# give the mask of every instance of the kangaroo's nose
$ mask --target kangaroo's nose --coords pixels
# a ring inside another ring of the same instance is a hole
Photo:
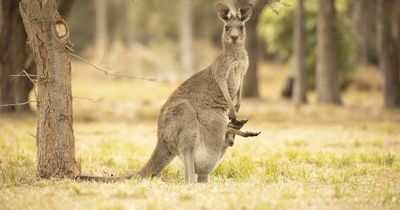
[[[232,147],[234,145],[234,141],[232,140],[228,142],[228,145]]]
[[[235,41],[238,39],[238,36],[231,36],[231,38],[234,42]]]

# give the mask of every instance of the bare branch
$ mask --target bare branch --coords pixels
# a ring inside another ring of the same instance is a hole
[[[23,68],[22,71],[21,70],[18,74],[14,75],[10,75],[11,79],[10,80],[12,81],[16,79],[18,77],[27,77],[29,78],[30,76],[30,80],[35,84],[36,81],[37,83],[37,79],[33,79],[32,77],[41,78],[47,78],[42,76],[41,76],[27,73]]]
[[[94,102],[98,102],[103,100],[103,98],[95,99],[84,97],[77,96],[73,96],[73,98],[80,99],[88,100],[89,101]]]
[[[145,78],[133,76],[132,75],[122,74],[109,73],[107,70],[107,69],[102,68],[96,65],[81,57],[75,54],[71,53],[70,54],[70,55],[80,60],[93,67],[97,70],[104,73],[104,74],[108,76],[112,76],[118,78],[124,78],[137,80],[141,80],[154,82],[158,81],[154,78]]]
[[[0,103],[0,107],[17,106],[25,105],[31,103],[36,103],[39,101],[35,100],[31,101],[33,100],[31,100],[29,101],[24,102],[20,103],[8,104],[3,104],[1,105]]]
[[[42,77],[37,75],[29,74],[26,70],[22,69],[22,71],[21,71],[16,75],[11,75],[12,79],[12,80],[18,77],[27,77],[33,84],[35,97],[37,101],[37,93],[35,88],[37,85],[37,78],[36,80],[31,77],[39,77],[44,78],[46,77]],[[23,73],[25,74],[20,74]]]

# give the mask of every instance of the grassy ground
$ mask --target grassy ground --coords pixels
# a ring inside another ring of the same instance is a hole
[[[380,93],[375,91],[364,92],[351,88],[343,94],[345,107],[322,107],[314,105],[315,95],[309,94],[311,104],[300,108],[293,107],[289,102],[279,99],[279,89],[287,72],[282,66],[270,64],[262,67],[262,100],[245,100],[239,118],[251,118],[246,129],[263,131],[259,137],[251,139],[237,138],[235,146],[229,150],[207,184],[185,185],[183,181],[182,164],[176,160],[157,178],[150,180],[131,180],[115,183],[79,183],[68,180],[40,180],[35,177],[36,150],[35,145],[35,119],[33,115],[21,116],[0,116],[0,209],[400,209],[400,111],[383,111]],[[74,98],[74,128],[76,140],[76,157],[81,163],[83,174],[97,175],[124,174],[139,170],[149,156],[156,142],[156,117],[160,106],[176,85],[162,82],[151,83],[147,82],[115,80],[104,77],[83,64],[74,63],[73,96],[92,98],[96,101]]]

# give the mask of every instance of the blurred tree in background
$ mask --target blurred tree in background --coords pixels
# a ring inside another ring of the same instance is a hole
[[[337,33],[335,0],[319,0],[318,5],[317,37],[317,55],[316,82],[317,102],[321,104],[342,104],[338,79],[339,77]]]
[[[60,14],[72,10],[68,21],[71,31],[71,41],[77,54],[90,58],[112,70],[142,76],[156,76],[160,80],[174,81],[191,72],[203,69],[209,65],[221,49],[221,40],[222,22],[217,19],[215,6],[218,0],[182,0],[178,1],[142,0],[89,0],[71,1],[59,0]],[[250,64],[245,83],[243,95],[250,97],[260,97],[259,76],[259,58],[288,63],[292,67],[295,78],[299,63],[304,66],[305,91],[315,89],[318,55],[317,46],[318,0],[304,0],[304,58],[295,56],[294,45],[295,23],[295,15],[297,0],[236,0],[242,4],[251,3],[256,7],[252,18],[247,24],[247,49],[249,54]],[[377,41],[378,37],[377,28],[378,0],[335,0],[336,14],[334,23],[336,44],[332,44],[337,51],[336,67],[338,78],[331,81],[339,80],[341,92],[353,82],[353,74],[359,65],[377,65],[378,61]],[[26,38],[21,26],[18,12],[12,12],[11,8],[15,9],[18,1],[3,0],[0,5],[1,9],[0,30],[0,45],[4,51],[0,56],[0,103],[4,104],[27,101],[32,85],[23,77],[10,81],[10,75],[19,73],[22,68],[34,74],[33,60],[25,43]],[[398,28],[399,18],[392,17],[393,42],[399,42]],[[2,110],[30,109],[27,105],[18,107],[14,106],[0,108]],[[393,0],[393,5],[399,5],[398,1]],[[393,16],[400,10],[396,9]]]
[[[293,30],[295,9],[294,4],[295,1],[287,0],[281,0],[275,7],[275,11],[271,9],[265,10],[260,23],[260,35],[265,42],[268,54],[274,58],[283,62],[289,62],[293,55],[294,50],[293,45]],[[349,1],[341,0],[336,2],[338,11],[336,24],[337,24],[338,69],[340,70],[339,77],[340,85],[342,89],[348,86],[351,81],[351,72],[354,67],[354,62],[351,58],[351,55],[354,54],[355,48],[353,35],[349,32],[351,28],[348,17],[348,13]],[[305,4],[305,51],[307,52],[305,61],[306,81],[307,89],[314,89],[316,84],[315,75],[317,56],[316,48],[317,44],[317,0],[307,0]]]
[[[396,28],[399,27],[397,12],[399,12],[395,10],[399,8],[399,1],[395,0],[378,0],[378,15],[377,30],[378,38],[379,60],[379,65],[383,75],[384,83],[384,103],[385,107],[389,108],[400,107],[400,74],[399,51],[399,46],[398,42],[400,41],[396,35]]]
[[[260,47],[260,41],[259,33],[258,33],[260,25],[259,23],[260,17],[264,9],[270,2],[269,0],[256,0],[254,1],[250,1],[253,6],[254,4],[254,11],[251,18],[246,24],[246,49],[248,53],[249,59],[249,66],[243,85],[243,97],[252,97],[256,98],[260,96],[259,91],[258,67],[260,55],[259,45]]]
[[[297,5],[296,12],[294,18],[294,32],[293,36],[294,50],[294,78],[293,97],[293,102],[297,105],[303,104],[307,102],[306,91],[307,93],[305,81],[306,77],[305,72],[305,60],[306,56],[305,45],[305,19],[304,0],[298,0]]]
[[[33,87],[32,82],[21,72],[23,70],[32,75],[36,74],[35,64],[32,54],[26,46],[27,38],[20,14],[19,9],[19,1],[13,0],[4,0],[0,2],[0,48],[2,52],[0,55],[0,105],[10,104],[25,103],[21,105],[0,106],[0,112],[23,112],[30,111],[30,107],[28,103],[26,103],[29,99],[29,94]],[[74,0],[56,0],[59,11],[62,16],[67,17],[71,10]],[[12,78],[12,75],[20,75],[17,77]]]
[[[376,27],[373,26],[376,24],[376,12],[377,4],[376,0],[367,0],[369,1],[361,0],[354,0],[349,2],[350,6],[349,12],[351,12],[351,24],[356,41],[357,45],[357,62],[363,65],[371,64],[372,63],[377,64],[376,39]]]

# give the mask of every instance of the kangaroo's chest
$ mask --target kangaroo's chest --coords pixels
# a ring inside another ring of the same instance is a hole
[[[242,83],[242,81],[247,70],[248,64],[248,63],[247,59],[241,59],[239,60],[233,59],[230,65],[227,85],[228,83],[228,89],[231,96],[233,96],[236,94],[240,87]]]

